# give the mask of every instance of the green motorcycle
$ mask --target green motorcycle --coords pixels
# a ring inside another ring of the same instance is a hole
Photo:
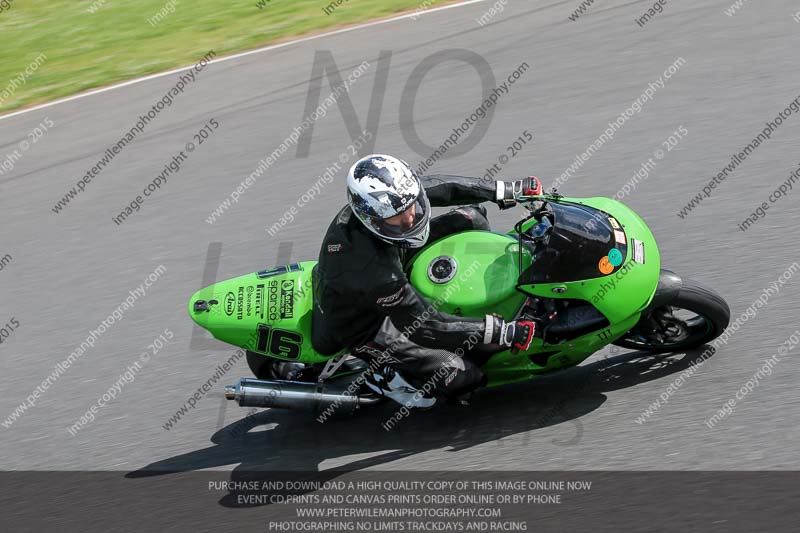
[[[410,282],[440,311],[462,316],[501,315],[505,320],[536,319],[543,331],[526,350],[489,349],[477,339],[464,345],[463,356],[479,361],[491,387],[527,380],[577,365],[608,344],[650,352],[673,352],[698,347],[718,337],[729,324],[730,309],[722,297],[697,283],[662,269],[658,247],[649,228],[635,212],[618,201],[601,197],[584,199],[566,198],[553,192],[521,201],[527,213],[508,234],[474,230],[451,235],[426,245],[412,258],[406,268]],[[191,318],[216,338],[246,350],[248,363],[257,379],[245,378],[226,388],[226,397],[244,406],[349,411],[381,401],[362,383],[366,364],[343,351],[330,357],[317,353],[311,345],[312,273],[317,261],[305,261],[245,275],[213,284],[195,293],[188,304]]]

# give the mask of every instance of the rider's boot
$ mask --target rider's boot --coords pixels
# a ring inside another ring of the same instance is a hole
[[[391,399],[407,408],[422,409],[430,408],[436,403],[436,399],[428,396],[414,387],[409,383],[395,370],[388,367],[384,367],[379,370],[368,374],[365,380],[365,384],[372,390],[378,394]]]

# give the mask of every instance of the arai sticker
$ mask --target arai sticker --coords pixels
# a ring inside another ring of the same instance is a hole
[[[599,262],[598,267],[600,272],[605,275],[610,274],[614,269],[613,265],[609,261],[609,256],[604,256]]]

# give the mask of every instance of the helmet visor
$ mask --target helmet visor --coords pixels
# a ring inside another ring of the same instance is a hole
[[[397,215],[384,219],[376,217],[369,217],[368,222],[379,235],[391,240],[402,240],[417,235],[425,230],[429,222],[431,209],[427,196],[422,189],[415,201],[407,208]]]

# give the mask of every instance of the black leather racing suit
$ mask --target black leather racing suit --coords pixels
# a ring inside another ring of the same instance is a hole
[[[454,358],[454,350],[483,341],[485,322],[483,318],[460,317],[440,312],[426,301],[409,282],[403,269],[404,262],[413,250],[405,250],[378,239],[356,217],[346,205],[331,223],[323,241],[314,277],[314,309],[312,321],[312,343],[318,352],[330,355],[346,347],[355,355],[366,360],[388,353],[388,363],[418,388],[427,382],[435,395],[450,397],[458,396],[480,385],[484,378],[478,367],[466,358]],[[492,181],[450,175],[430,175],[420,179],[432,206],[451,206],[495,200],[496,184]],[[432,218],[429,243],[450,234],[473,229],[489,230],[485,209],[479,206],[466,206]],[[446,372],[436,372],[443,367],[450,367]]]

